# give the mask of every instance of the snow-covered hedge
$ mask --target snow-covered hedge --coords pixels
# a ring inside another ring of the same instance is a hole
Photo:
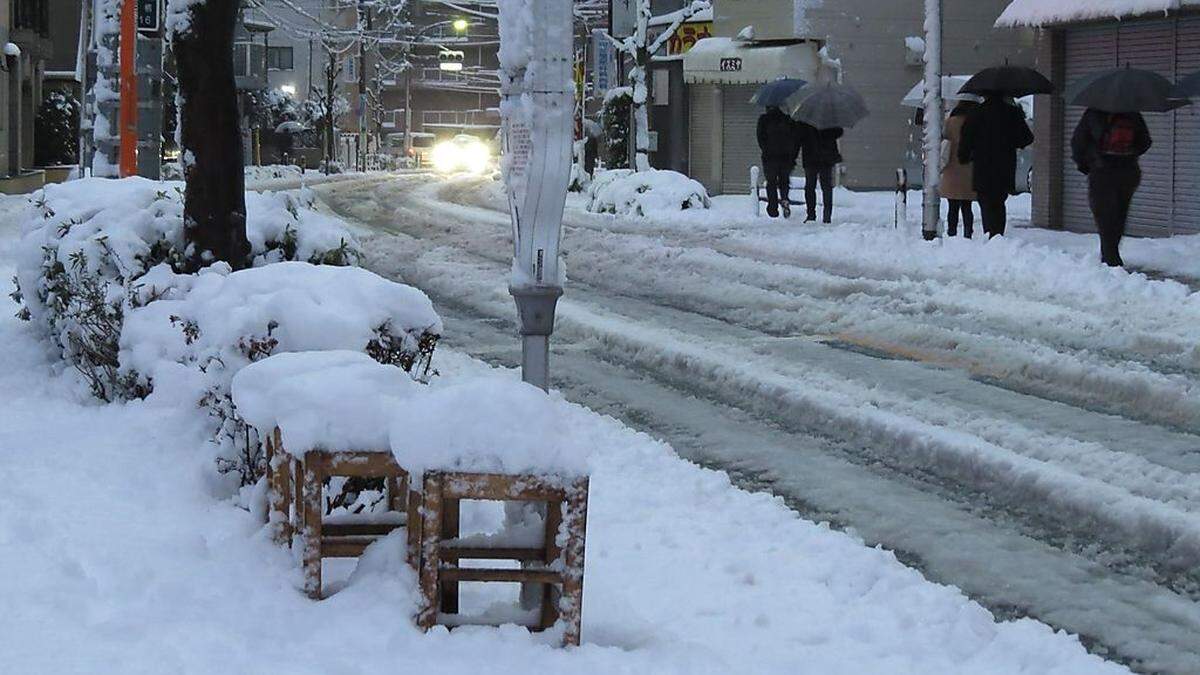
[[[645,216],[658,212],[675,212],[692,208],[707,209],[712,205],[707,191],[700,183],[678,172],[667,170],[655,170],[635,172],[625,168],[597,173],[590,185],[588,211],[599,213]]]
[[[183,225],[182,185],[132,178],[121,180],[87,179],[49,187],[32,200],[23,216],[14,299],[21,304],[20,316],[33,322],[68,363],[81,372],[95,396],[107,401],[153,396],[182,405],[198,405],[211,418],[222,470],[239,472],[244,483],[254,482],[262,471],[259,439],[233,408],[229,387],[234,374],[245,365],[279,352],[334,349],[355,350],[424,380],[442,324],[422,292],[356,268],[360,250],[343,222],[313,210],[311,192],[247,193],[247,233],[253,253],[252,268],[234,273],[226,263],[217,263],[196,274],[181,274],[182,262],[189,258]]]
[[[187,256],[183,224],[182,184],[131,178],[122,180],[88,179],[48,186],[31,200],[23,216],[14,298],[22,307],[19,313],[42,329],[68,362],[84,373],[95,395],[107,401],[146,393],[118,375],[117,351],[122,317],[128,309],[151,299],[135,293],[147,271],[162,263],[178,268]],[[356,242],[341,222],[311,209],[311,193],[247,193],[247,228],[256,266],[290,259],[338,265],[356,264],[360,253]]]
[[[174,273],[164,264],[144,275],[135,293],[120,336],[119,377],[142,391],[153,391],[156,398],[183,405],[198,401],[214,419],[214,438],[220,446],[220,463],[225,470],[241,472],[243,482],[252,483],[260,474],[262,457],[255,432],[243,422],[232,401],[229,388],[235,374],[247,365],[278,353],[338,350],[353,350],[379,363],[394,366],[420,381],[429,375],[430,358],[443,326],[429,299],[420,290],[386,280],[362,268],[315,265],[303,262],[286,262],[234,272],[221,262],[195,275]]]

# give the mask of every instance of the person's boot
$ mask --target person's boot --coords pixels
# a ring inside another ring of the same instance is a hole
[[[805,222],[815,222],[817,218],[816,217],[815,211],[809,211],[806,217]]]
[[[791,212],[790,203],[786,201],[781,203],[782,214],[785,219],[790,218]]]
[[[767,213],[769,217],[774,218],[778,217],[779,213],[778,208],[774,206],[767,206]]]

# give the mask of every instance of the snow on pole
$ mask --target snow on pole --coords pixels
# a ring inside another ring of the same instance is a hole
[[[926,240],[940,236],[940,189],[941,145],[943,129],[942,74],[942,0],[925,0],[925,35],[924,160],[924,182],[922,231]]]
[[[574,104],[572,4],[558,0],[513,0],[499,3],[501,108],[504,149],[502,168],[513,223],[514,257],[510,287],[519,311],[523,341],[523,379],[544,389],[548,388],[548,339],[553,329],[555,307],[564,281],[559,254],[562,217],[570,175]]]

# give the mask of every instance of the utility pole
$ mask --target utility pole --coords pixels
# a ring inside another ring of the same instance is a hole
[[[138,140],[137,117],[137,76],[135,67],[137,38],[136,21],[136,4],[131,0],[127,0],[121,4],[120,17],[119,59],[120,71],[119,137],[119,177],[124,177],[137,175],[137,144]]]
[[[943,0],[925,0],[925,44],[924,155],[925,159],[924,174],[922,234],[926,240],[933,240],[941,235],[940,210],[940,189],[941,146],[943,127],[942,74],[942,52]]]
[[[359,40],[359,48],[358,117],[359,137],[357,159],[359,172],[366,170],[367,140],[366,110],[367,106],[367,62],[366,33],[363,29],[364,5],[364,0],[359,0],[358,4]],[[371,6],[365,6],[365,19],[366,31],[370,31],[372,27],[372,10]]]

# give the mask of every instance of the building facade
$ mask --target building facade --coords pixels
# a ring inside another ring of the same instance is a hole
[[[1051,77],[1060,92],[1071,83],[1094,72],[1126,65],[1151,70],[1174,80],[1200,70],[1200,3],[1177,0],[1165,13],[1159,4],[1152,13],[1138,12],[1136,3],[1130,3],[1126,13],[1081,14],[1068,7],[1057,13],[1035,2],[1014,1],[998,22],[1004,26],[1041,27],[1038,54],[1039,68]],[[1192,105],[1170,113],[1144,114],[1154,145],[1141,160],[1143,178],[1131,208],[1127,231],[1139,235],[1164,235],[1200,232],[1200,112]],[[1084,110],[1056,95],[1035,98],[1036,134],[1033,201],[1034,225],[1083,232],[1095,232],[1087,197],[1086,178],[1077,171],[1070,157],[1070,138]]]
[[[749,177],[741,178],[742,165],[757,162],[752,120],[761,112],[748,102],[757,86],[783,75],[839,78],[862,93],[872,114],[847,134],[841,148],[844,160],[837,180],[854,189],[889,189],[895,186],[896,172],[908,159],[913,110],[900,104],[906,93],[923,78],[923,43],[924,3],[920,0],[842,0],[819,3],[797,3],[790,0],[713,0],[712,39],[726,41],[725,47],[709,44],[704,50],[724,51],[727,66],[742,58],[744,68],[702,73],[701,54],[683,59],[684,82],[689,89],[687,171],[715,192],[739,192],[748,187]],[[945,4],[943,62],[946,74],[968,74],[999,63],[1031,64],[1036,56],[1033,30],[999,30],[993,25],[1009,0],[975,0]],[[739,139],[714,146],[710,120],[720,114],[724,138]],[[807,72],[795,64],[811,61],[814,50],[818,61]],[[785,49],[790,53],[775,52],[778,58],[762,51]],[[716,173],[718,151],[723,168]]]

